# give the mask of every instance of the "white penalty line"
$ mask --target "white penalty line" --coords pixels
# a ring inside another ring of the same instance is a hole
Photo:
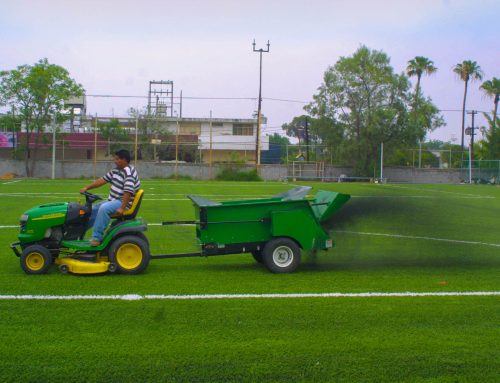
[[[123,300],[127,301],[146,300],[194,300],[241,299],[280,299],[315,298],[349,298],[394,297],[446,297],[469,296],[500,296],[500,291],[479,291],[477,292],[399,292],[387,293],[379,292],[357,293],[301,293],[279,294],[204,294],[182,295],[142,295],[136,294],[114,295],[0,295],[0,300]]]

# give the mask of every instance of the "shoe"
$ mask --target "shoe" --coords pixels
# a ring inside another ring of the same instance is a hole
[[[95,247],[99,246],[101,243],[101,241],[99,240],[92,239],[90,242],[90,246]]]

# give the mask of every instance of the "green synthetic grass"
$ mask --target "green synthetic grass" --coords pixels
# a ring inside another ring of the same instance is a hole
[[[0,301],[0,381],[7,381],[347,381],[429,381],[436,382],[497,381],[500,374],[499,329],[500,299],[496,297],[468,297],[369,298],[333,298],[197,301]],[[15,294],[75,295],[82,294],[203,294],[268,293],[500,291],[500,259],[500,242],[500,187],[473,185],[396,185],[299,183],[314,186],[312,194],[321,189],[352,194],[353,199],[328,223],[337,246],[327,252],[303,256],[303,263],[295,274],[272,275],[248,254],[201,258],[154,260],[143,275],[74,276],[61,274],[55,269],[43,276],[24,275],[7,244],[17,240],[17,228],[0,228],[0,295]],[[194,219],[193,207],[184,195],[195,194],[217,200],[267,197],[287,190],[295,185],[280,183],[250,183],[152,180],[143,182],[145,195],[140,214],[150,223]],[[79,199],[77,192],[87,180],[23,180],[14,183],[0,181],[0,199],[3,211],[0,226],[16,225],[23,211],[39,203]],[[194,228],[150,226],[147,233],[153,254],[197,251]],[[434,241],[429,238],[476,242],[470,243]],[[385,234],[427,238],[407,238],[372,235]]]

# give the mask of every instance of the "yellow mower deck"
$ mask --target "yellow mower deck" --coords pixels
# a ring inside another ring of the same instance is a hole
[[[59,266],[59,270],[64,273],[69,272],[75,274],[92,274],[105,273],[109,271],[115,271],[110,269],[111,263],[107,259],[107,257],[97,257],[97,261],[91,261],[81,260],[70,257],[64,257],[62,258],[56,258],[54,261],[55,264]]]

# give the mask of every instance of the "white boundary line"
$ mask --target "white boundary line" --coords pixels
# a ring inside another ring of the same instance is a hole
[[[128,301],[141,300],[209,300],[232,299],[292,299],[315,298],[349,298],[394,297],[445,297],[468,296],[500,296],[500,291],[479,291],[477,292],[398,292],[388,293],[378,292],[356,293],[301,293],[279,294],[204,294],[182,295],[143,295],[135,294],[113,295],[0,295],[0,300],[124,300]]]
[[[15,180],[13,181],[4,182],[1,184],[5,185],[15,183],[23,181],[21,180]]]
[[[342,230],[334,230],[334,233],[341,233],[361,235],[381,236],[388,237],[396,238],[413,239],[417,239],[426,240],[447,242],[454,243],[471,244],[476,245],[483,245],[487,246],[500,247],[500,244],[479,242],[475,241],[457,240],[440,238],[420,236],[414,236],[393,234],[377,233],[365,232],[361,232]]]

